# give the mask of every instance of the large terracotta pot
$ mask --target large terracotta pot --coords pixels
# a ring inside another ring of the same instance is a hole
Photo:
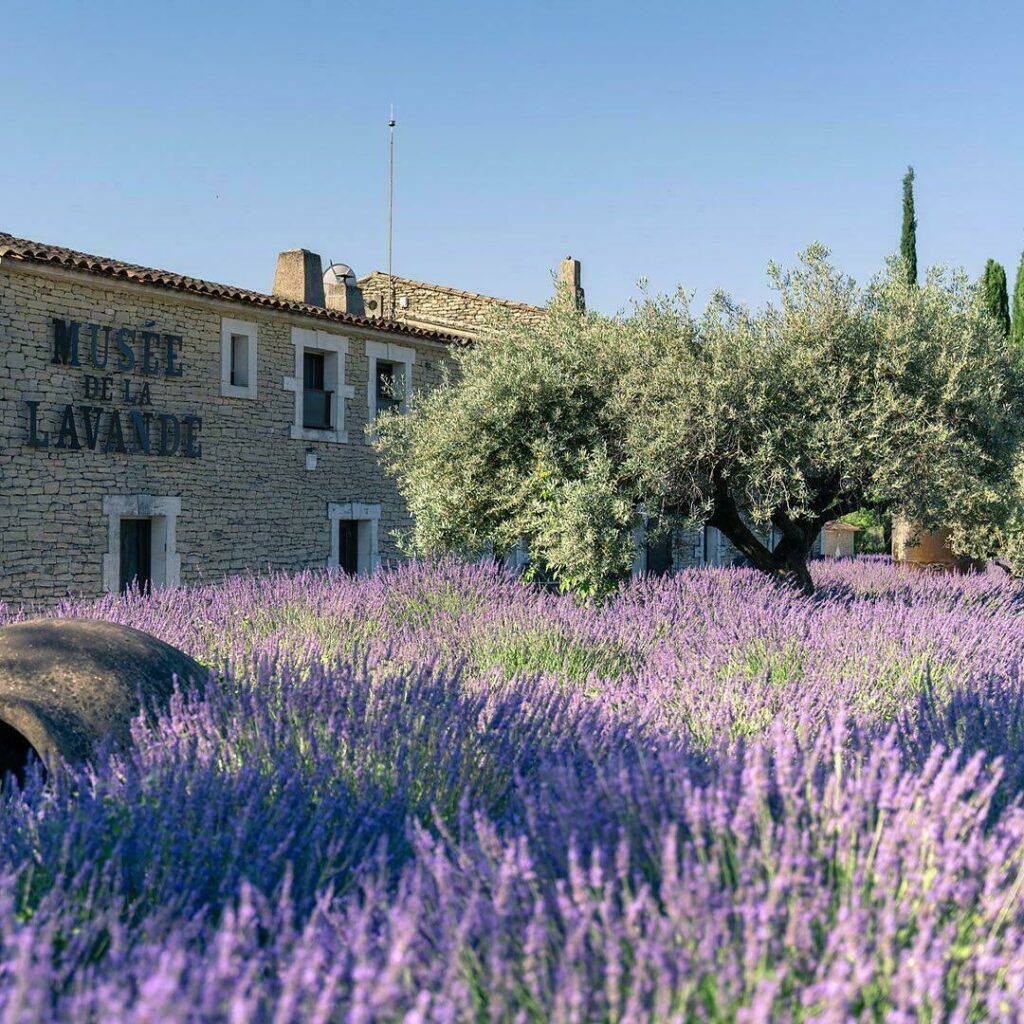
[[[80,619],[39,619],[0,627],[0,781],[9,771],[19,777],[34,754],[51,770],[62,761],[78,763],[88,760],[100,744],[108,739],[117,746],[129,741],[131,720],[144,708],[151,713],[167,705],[176,681],[183,687],[206,682],[208,671],[179,650],[143,632],[123,625]]]
[[[914,568],[940,572],[956,572],[963,573],[984,569],[984,563],[955,553],[949,545],[951,531],[947,528],[924,530],[917,525],[900,520],[894,520],[892,530],[892,561]]]

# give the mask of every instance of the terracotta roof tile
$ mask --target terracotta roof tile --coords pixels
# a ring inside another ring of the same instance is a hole
[[[174,291],[198,295],[324,319],[381,332],[417,337],[440,342],[463,342],[462,338],[446,333],[379,318],[369,318],[285,299],[281,297],[138,265],[18,238],[0,231],[0,259],[45,264]]]

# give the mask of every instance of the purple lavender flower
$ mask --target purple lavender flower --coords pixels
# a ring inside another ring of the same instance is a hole
[[[744,570],[709,570],[632,583],[601,605],[526,587],[493,567],[417,562],[364,580],[313,573],[242,578],[211,586],[62,606],[56,613],[123,621],[174,643],[219,671],[203,700],[179,697],[155,728],[136,722],[134,749],[49,782],[36,774],[0,795],[0,1022],[369,1022],[976,1021],[1024,1019],[1024,590],[998,574],[933,578],[867,559],[815,565],[817,597],[803,600]],[[0,608],[0,624],[22,614]]]

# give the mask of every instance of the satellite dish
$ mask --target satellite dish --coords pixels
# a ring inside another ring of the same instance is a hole
[[[333,284],[353,287],[357,284],[357,279],[355,273],[351,267],[342,263],[332,263],[327,269],[324,274],[323,279],[325,286]]]

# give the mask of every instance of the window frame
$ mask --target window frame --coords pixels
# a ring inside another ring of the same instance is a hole
[[[258,325],[254,322],[244,321],[226,317],[221,319],[221,397],[253,400],[257,399],[257,383]],[[234,340],[235,336],[247,338],[247,383],[244,387],[231,383],[231,376],[234,348]]]
[[[327,563],[329,569],[340,571],[340,522],[345,521],[354,521],[357,525],[357,575],[370,575],[380,565],[379,546],[379,523],[382,507],[380,503],[350,502],[328,503],[327,517],[330,528],[331,547]]]
[[[110,495],[103,498],[103,513],[108,519],[108,548],[103,557],[103,592],[114,594],[120,593],[121,571],[121,520],[126,519],[151,519],[151,556],[150,577],[152,590],[176,586],[180,583],[181,560],[176,549],[176,528],[181,509],[181,498],[174,496],[154,496],[146,494]]]
[[[294,374],[283,379],[283,389],[294,394],[294,418],[290,428],[290,439],[343,444],[349,440],[345,425],[345,400],[354,397],[355,391],[353,386],[345,384],[346,360],[349,339],[344,336],[312,329],[292,328],[292,341],[294,348]],[[304,426],[305,356],[307,352],[324,354],[324,390],[332,392],[331,411],[331,424],[328,429],[310,428]]]
[[[404,378],[404,394],[400,400],[399,407],[400,413],[404,415],[408,412],[413,390],[413,368],[416,362],[416,353],[414,349],[390,343],[367,341],[366,352],[368,362],[367,385],[368,407],[368,423],[372,426],[375,422],[378,414],[377,403],[377,362],[385,362],[402,365]]]

